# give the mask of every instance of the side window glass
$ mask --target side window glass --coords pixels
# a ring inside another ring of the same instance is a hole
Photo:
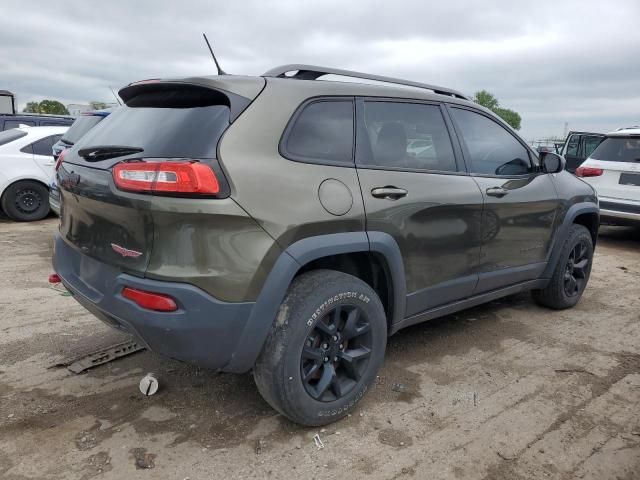
[[[52,156],[52,150],[53,144],[61,137],[59,135],[46,137],[25,147],[26,148],[31,147],[33,155]],[[30,151],[25,153],[31,153]],[[24,149],[21,151],[25,151]]]
[[[353,165],[353,134],[354,126],[352,101],[334,101],[326,100],[308,104],[298,116],[281,145],[285,157],[295,160],[317,163],[327,162],[348,165]]]
[[[521,175],[533,172],[533,167],[527,149],[511,134],[502,126],[485,116],[471,111],[457,108],[451,108],[452,113],[460,130],[469,155],[471,163],[470,168],[472,173],[494,175]]]
[[[365,101],[364,120],[366,131],[370,146],[369,153],[357,157],[358,164],[382,167],[443,171],[457,171],[454,153],[446,125],[439,106],[414,103]]]
[[[584,138],[584,151],[583,153],[585,157],[589,157],[591,154],[600,143],[602,141],[602,137],[588,136]]]
[[[30,121],[22,121],[10,120],[6,120],[4,124],[4,129],[6,130],[14,128],[18,128],[21,126],[34,126],[35,124],[34,122]]]
[[[576,156],[578,156],[579,139],[579,135],[573,135],[568,139],[565,155]]]

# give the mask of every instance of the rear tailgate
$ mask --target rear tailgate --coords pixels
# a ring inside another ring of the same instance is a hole
[[[585,164],[590,167],[603,169],[602,175],[589,178],[589,182],[595,187],[600,196],[624,200],[640,201],[640,136],[609,136],[597,148]]]
[[[154,82],[132,85],[119,92],[127,105],[117,109],[87,133],[66,155],[57,173],[57,179],[61,193],[60,233],[67,243],[88,256],[132,274],[143,276],[149,264],[154,241],[153,195],[149,193],[132,193],[119,189],[114,182],[113,167],[122,162],[160,161],[165,162],[192,160],[206,164],[221,175],[216,158],[217,144],[236,112],[249,104],[250,100],[231,93],[200,85],[172,82]]]

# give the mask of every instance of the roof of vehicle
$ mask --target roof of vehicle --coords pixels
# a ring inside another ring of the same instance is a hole
[[[569,131],[567,135],[568,136],[576,134],[579,135],[587,135],[600,136],[604,136],[605,134],[597,132],[583,131]]]
[[[15,95],[11,92],[7,90],[0,90],[0,95],[7,95],[12,96]]]
[[[50,114],[30,113],[22,112],[14,114],[8,113],[0,114],[0,118],[5,118],[9,117],[10,119],[23,118],[38,118],[38,117],[42,118],[53,119],[70,120],[74,120],[76,117],[69,115],[58,115]]]
[[[640,136],[640,126],[634,126],[632,127],[628,127],[619,129],[608,133],[607,136],[633,136],[637,135]]]
[[[79,116],[98,116],[105,117],[109,115],[109,114],[113,112],[113,109],[104,109],[100,110],[97,110],[84,112]]]
[[[274,68],[261,76],[217,75],[182,78],[152,79],[130,83],[129,86],[165,82],[188,83],[224,90],[249,98],[255,97],[263,88],[266,80],[270,83],[283,82],[290,88],[304,89],[309,91],[309,96],[334,95],[349,95],[429,100],[436,101],[444,100],[455,103],[471,105],[489,112],[490,111],[473,102],[456,90],[405,80],[325,67],[292,64]],[[323,79],[325,75],[341,78]],[[283,72],[299,72],[295,75],[288,75]]]
[[[30,135],[36,135],[40,136],[45,137],[49,135],[62,134],[68,130],[69,126],[25,126],[16,128],[16,130],[20,130]]]

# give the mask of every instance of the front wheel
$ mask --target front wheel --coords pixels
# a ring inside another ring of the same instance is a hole
[[[563,309],[570,308],[576,305],[584,292],[590,276],[594,251],[592,238],[588,228],[576,224],[571,227],[569,234],[564,244],[557,264],[552,277],[547,286],[543,289],[533,291],[533,298],[538,304],[555,309]]]
[[[295,423],[311,426],[324,425],[342,418],[352,410],[373,382],[384,358],[387,327],[384,309],[377,295],[366,283],[351,275],[329,270],[318,270],[302,274],[294,280],[283,302],[254,369],[255,382],[261,394],[270,405]]]
[[[6,215],[13,220],[20,221],[31,221],[40,220],[47,216],[50,210],[49,201],[49,191],[45,186],[38,182],[29,180],[19,181],[7,187],[2,197],[2,208]]]

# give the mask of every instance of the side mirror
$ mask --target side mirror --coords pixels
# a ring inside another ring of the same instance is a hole
[[[562,156],[552,152],[540,152],[540,160],[541,170],[546,173],[558,173],[564,170],[566,165],[566,161]]]

